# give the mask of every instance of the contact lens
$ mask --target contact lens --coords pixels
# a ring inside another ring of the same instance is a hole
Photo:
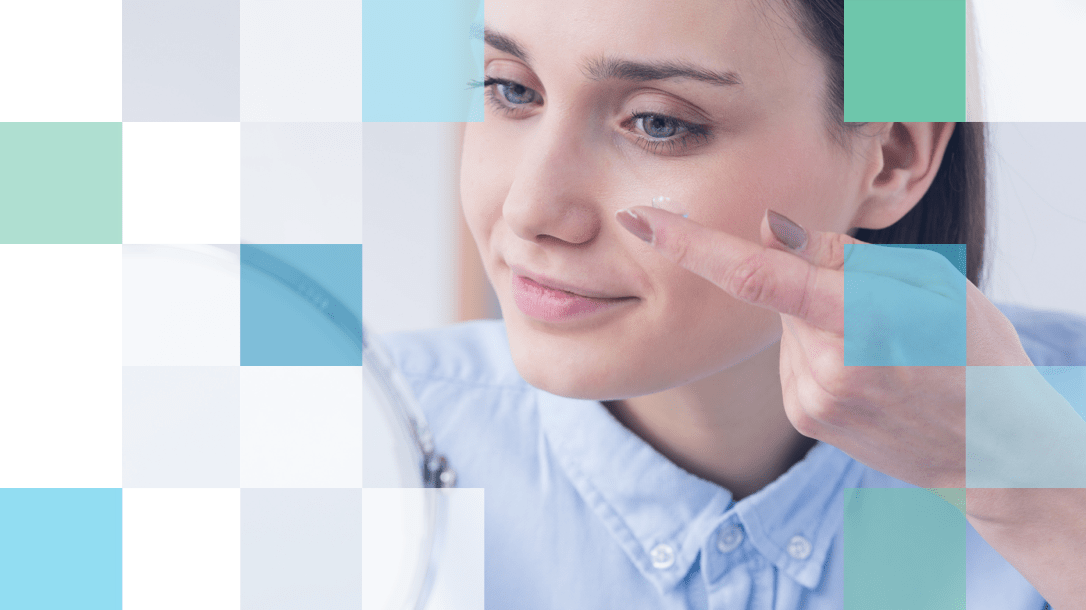
[[[652,207],[675,213],[681,213],[684,218],[688,217],[688,213],[683,213],[672,201],[670,197],[660,195],[652,198]]]

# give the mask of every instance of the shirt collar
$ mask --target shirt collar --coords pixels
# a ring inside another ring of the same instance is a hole
[[[642,574],[665,593],[685,578],[702,548],[733,513],[741,520],[751,543],[770,562],[806,588],[818,587],[832,542],[843,523],[843,491],[846,486],[858,486],[863,468],[834,446],[819,442],[808,453],[806,457],[766,487],[734,504],[730,491],[681,469],[616,420],[599,401],[565,398],[537,389],[541,425],[554,456],[589,507],[594,511]],[[810,542],[810,553],[800,560],[788,548],[797,534]],[[674,560],[666,569],[653,565],[669,555],[660,545],[667,545]]]

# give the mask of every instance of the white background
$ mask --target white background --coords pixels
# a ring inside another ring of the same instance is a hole
[[[1078,0],[972,0],[979,44],[979,55],[982,83],[985,99],[985,121],[1086,121],[1086,105],[1082,102],[1086,93],[1086,82],[1082,78],[1082,58],[1086,57],[1086,2]]]

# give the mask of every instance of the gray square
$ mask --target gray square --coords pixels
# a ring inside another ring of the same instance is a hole
[[[122,121],[176,121],[240,121],[240,0],[122,0]]]
[[[241,610],[268,610],[308,608],[327,610],[356,610],[363,607],[362,575],[364,552],[373,552],[364,545],[362,523],[365,509],[362,489],[241,489]]]
[[[161,488],[240,488],[240,367],[154,367],[124,366],[122,370],[122,486],[128,488],[146,487]]]
[[[263,244],[361,244],[363,232],[362,182],[362,123],[254,123],[244,122],[241,126],[241,237],[244,242]]]

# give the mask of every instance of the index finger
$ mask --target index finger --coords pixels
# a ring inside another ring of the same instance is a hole
[[[842,271],[817,266],[794,254],[763,246],[722,231],[711,229],[682,216],[647,206],[636,206],[628,209],[650,226],[653,237],[651,243],[660,253],[682,267],[710,281],[737,299],[801,319],[813,326],[838,334],[843,334],[844,288],[844,275]],[[616,218],[621,218],[626,210],[616,213]]]

